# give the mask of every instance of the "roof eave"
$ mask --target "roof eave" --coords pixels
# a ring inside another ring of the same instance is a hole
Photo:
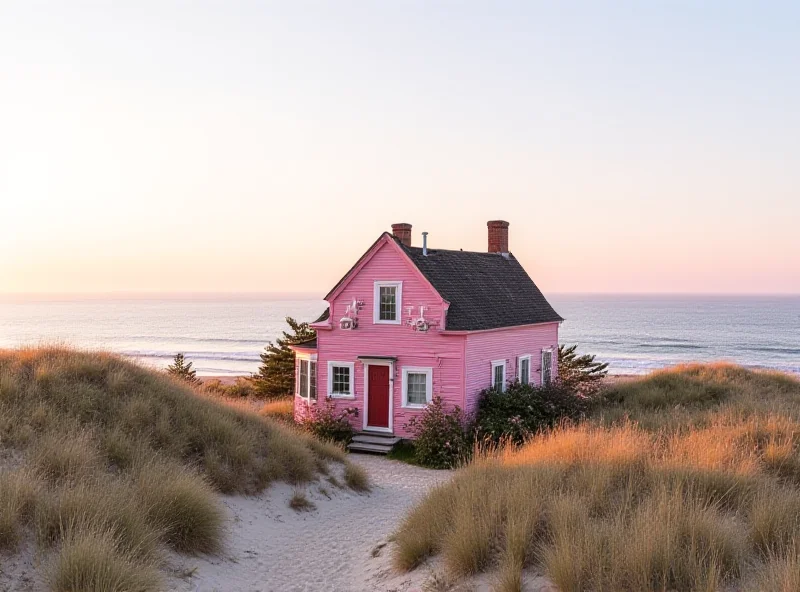
[[[461,335],[479,333],[497,332],[502,331],[552,324],[559,324],[565,320],[559,316],[559,320],[551,320],[520,325],[514,325],[484,329],[456,330],[447,330],[441,331],[441,334],[446,335]]]

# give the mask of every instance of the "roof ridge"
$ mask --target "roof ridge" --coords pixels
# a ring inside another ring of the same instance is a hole
[[[505,253],[482,251],[477,251],[458,249],[454,249],[434,248],[428,247],[427,249],[428,253],[435,252],[442,252],[461,253],[494,256],[498,256],[508,255],[513,256],[512,252]],[[393,237],[400,246],[407,250],[414,249],[419,251],[423,251],[423,247],[413,246],[406,246],[400,241]]]

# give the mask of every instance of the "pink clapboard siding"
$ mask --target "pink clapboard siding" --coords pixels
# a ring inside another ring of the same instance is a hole
[[[531,383],[538,385],[541,381],[541,369],[542,349],[553,348],[552,378],[556,378],[557,369],[558,323],[543,324],[469,333],[466,337],[466,354],[465,358],[466,378],[466,395],[465,408],[469,411],[474,410],[481,391],[491,386],[493,361],[506,360],[506,376],[508,383],[516,379],[518,358],[527,355],[531,355]]]
[[[339,293],[334,293],[330,306],[331,330],[318,330],[318,396],[321,403],[328,394],[328,362],[354,362],[355,376],[355,396],[351,399],[333,399],[337,408],[356,407],[360,414],[352,421],[357,430],[363,429],[365,417],[364,403],[366,363],[358,360],[358,356],[395,357],[394,373],[390,375],[390,409],[393,433],[402,437],[411,436],[405,426],[412,416],[420,414],[421,410],[402,407],[402,379],[404,367],[432,368],[433,396],[438,395],[453,405],[465,406],[463,365],[466,339],[465,335],[446,335],[441,332],[445,303],[388,235],[376,245],[376,251]],[[374,297],[374,285],[376,281],[402,281],[401,311],[401,325],[373,323]],[[409,306],[414,307],[413,315],[417,316],[420,304],[425,307],[425,318],[439,323],[427,332],[418,332],[406,324]],[[364,303],[358,315],[358,328],[354,330],[339,329],[339,320],[345,313],[346,307],[355,299]],[[306,403],[298,398],[296,410]]]

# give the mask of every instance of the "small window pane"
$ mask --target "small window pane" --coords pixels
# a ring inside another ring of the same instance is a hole
[[[552,370],[552,351],[543,351],[542,358],[542,383],[546,385],[550,384],[551,380]]]
[[[299,381],[298,392],[299,396],[306,398],[308,397],[308,360],[300,360],[299,367]]]
[[[332,394],[343,395],[350,395],[350,368],[346,366],[333,366],[332,387]]]
[[[310,362],[309,381],[309,398],[312,400],[317,400],[317,363],[313,361]]]
[[[380,299],[379,306],[379,320],[388,321],[393,321],[397,320],[396,307],[396,292],[397,288],[394,286],[381,286],[379,290]]]
[[[407,390],[407,403],[413,405],[422,405],[426,404],[428,399],[427,394],[427,375],[424,373],[416,373],[410,372],[406,374]]]
[[[530,362],[529,358],[523,358],[520,362],[520,379],[521,383],[526,385],[529,384],[530,378]]]
[[[504,365],[498,365],[494,367],[493,384],[494,388],[502,391],[504,386]]]

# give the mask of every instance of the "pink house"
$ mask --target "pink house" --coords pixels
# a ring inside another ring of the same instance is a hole
[[[315,340],[294,346],[296,366],[295,418],[302,417],[310,408],[329,398],[338,409],[357,408],[358,414],[351,419],[359,434],[350,448],[385,451],[400,438],[412,437],[405,426],[436,395],[470,413],[475,410],[480,391],[492,386],[503,390],[510,381],[538,384],[546,383],[557,374],[556,355],[559,325],[563,320],[554,310],[508,248],[508,221],[489,221],[487,253],[426,248],[427,233],[423,233],[423,247],[411,246],[411,224],[393,224],[391,234],[384,232],[325,297],[329,307],[311,326],[318,332]]]

